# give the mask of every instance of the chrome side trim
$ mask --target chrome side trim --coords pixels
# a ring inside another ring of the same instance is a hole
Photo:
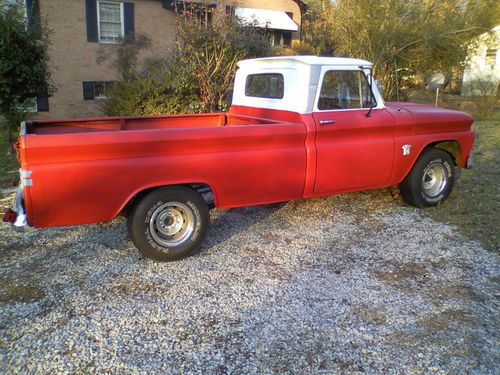
[[[19,169],[20,181],[20,185],[23,187],[29,186],[33,186],[33,181],[31,177],[32,173],[32,171],[28,170]]]
[[[20,173],[21,178],[26,178],[26,179],[30,178],[30,177],[32,173],[32,171],[26,170],[22,170],[21,168]]]

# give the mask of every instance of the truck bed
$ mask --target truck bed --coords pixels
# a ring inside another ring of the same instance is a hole
[[[138,130],[172,129],[175,128],[194,128],[209,127],[250,125],[279,123],[280,121],[264,118],[226,113],[216,113],[212,114],[191,114],[148,116],[120,117],[92,118],[90,119],[48,120],[32,121],[26,123],[26,134],[60,134],[121,131]]]
[[[224,208],[302,198],[306,173],[306,128],[300,115],[284,115],[279,111],[256,109],[252,112],[236,112],[225,113],[58,120],[31,121],[23,124],[23,134],[19,140],[21,167],[30,176],[32,183],[25,188],[25,202],[29,224],[38,227],[72,225],[112,220],[134,196],[149,189],[161,186],[199,184],[211,187],[216,206]]]

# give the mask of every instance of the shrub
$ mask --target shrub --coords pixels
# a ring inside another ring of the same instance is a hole
[[[281,47],[275,47],[272,52],[273,55],[279,56],[302,55],[315,55],[316,53],[315,49],[310,45],[306,42],[300,42],[302,43],[294,44],[290,47],[283,48]]]
[[[500,82],[485,78],[465,83],[464,83],[462,92],[464,96],[468,96],[471,97],[473,104],[473,115],[478,120],[484,120],[491,119],[495,107],[498,103],[500,98]]]
[[[102,110],[107,116],[149,115],[183,113],[193,113],[200,112],[201,103],[199,93],[189,75],[182,74],[183,67],[172,61],[168,63],[164,62],[158,66],[150,67],[147,75],[137,76],[132,80],[117,82],[108,95],[108,99],[103,104]]]
[[[223,111],[229,106],[230,96],[237,62],[242,59],[269,55],[271,51],[265,33],[255,29],[239,25],[233,17],[222,16],[211,24],[205,24],[191,17],[179,17],[177,21],[178,25],[178,41],[176,47],[167,58],[148,65],[143,74],[135,76],[132,80],[117,83],[109,94],[109,100],[104,103],[103,110],[106,115],[136,115],[186,113]]]

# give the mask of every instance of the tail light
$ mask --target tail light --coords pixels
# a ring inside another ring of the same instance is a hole
[[[13,209],[8,209],[4,214],[2,220],[7,223],[13,223],[16,221],[17,217],[17,213],[12,210]]]
[[[21,147],[20,143],[20,139],[18,139],[13,145],[14,151],[15,149],[17,159],[19,163],[21,163],[20,156],[20,147]]]

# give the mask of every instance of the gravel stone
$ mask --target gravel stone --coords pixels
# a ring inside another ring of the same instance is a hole
[[[385,190],[350,194],[263,206],[211,211],[211,227],[201,252],[187,259],[171,263],[158,263],[142,258],[129,239],[123,217],[103,224],[13,232],[8,224],[0,223],[0,373],[36,374],[40,373],[197,374],[317,374],[348,373],[399,374],[498,373],[499,353],[499,260],[496,254],[485,251],[477,241],[464,238],[455,228],[429,219],[421,211],[405,205]],[[0,206],[8,206],[12,191],[4,191],[0,202]]]

